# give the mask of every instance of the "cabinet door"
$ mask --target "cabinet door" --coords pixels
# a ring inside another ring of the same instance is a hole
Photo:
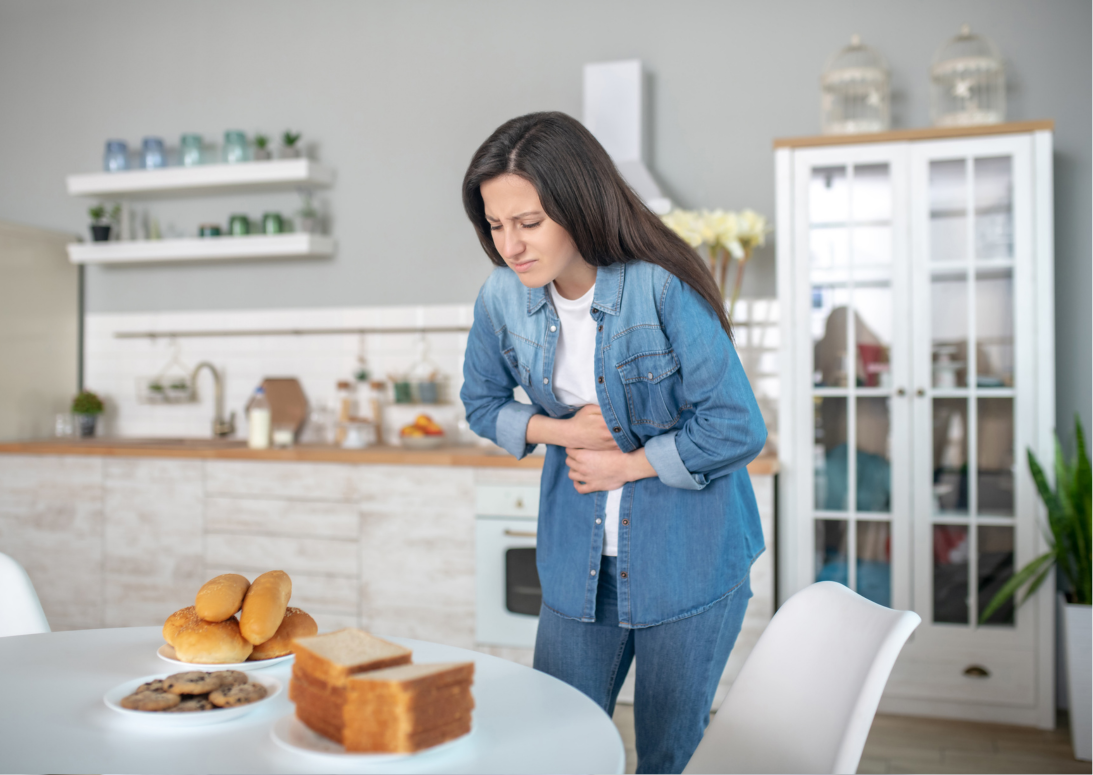
[[[910,439],[908,386],[910,374],[907,173],[907,147],[903,143],[877,145],[813,149],[794,155],[794,309],[808,311],[795,317],[796,360],[792,369],[809,384],[796,388],[796,470],[801,473],[798,507],[808,518],[800,520],[798,578],[803,584],[834,579],[883,606],[910,606],[909,565],[910,561],[909,498]]]
[[[923,618],[915,648],[938,651],[966,648],[987,655],[991,649],[1032,649],[1035,603],[1018,610],[1008,603],[980,627],[977,620],[993,596],[1018,567],[1032,559],[1036,506],[1024,454],[1034,439],[1034,367],[1031,353],[1034,325],[1032,138],[1026,134],[991,138],[916,143],[912,151],[914,402],[915,609]],[[992,673],[990,665],[967,665],[975,676],[977,667]],[[1008,701],[1022,700],[1011,692]]]

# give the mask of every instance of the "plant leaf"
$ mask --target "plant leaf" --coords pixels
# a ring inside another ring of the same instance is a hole
[[[1051,572],[1051,565],[1048,565],[1030,585],[1019,604],[1020,605],[1031,598]]]
[[[1008,600],[1015,595],[1019,588],[1032,578],[1046,563],[1050,569],[1050,565],[1055,559],[1055,551],[1050,551],[1031,561],[1007,581],[995,595],[979,617],[979,625],[984,624],[989,617]]]

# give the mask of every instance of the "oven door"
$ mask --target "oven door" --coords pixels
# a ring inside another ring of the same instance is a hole
[[[506,518],[479,516],[476,521],[476,641],[484,645],[532,648],[535,642],[541,593],[535,558],[536,520],[525,518]]]

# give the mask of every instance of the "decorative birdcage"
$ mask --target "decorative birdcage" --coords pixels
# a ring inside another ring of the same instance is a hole
[[[824,134],[853,134],[885,131],[890,128],[890,82],[887,62],[876,50],[863,44],[859,35],[851,36],[850,44],[834,55],[827,64],[821,79],[822,92],[821,113],[822,130]]]
[[[939,48],[930,70],[932,83],[931,115],[935,126],[968,126],[1000,123],[1005,120],[1005,84],[1004,65],[995,45],[986,37],[972,33],[969,25],[963,24],[958,35]]]

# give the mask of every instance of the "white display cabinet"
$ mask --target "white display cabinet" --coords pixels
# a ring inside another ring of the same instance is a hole
[[[1042,508],[1027,465],[1028,448],[1044,460],[1053,458],[1054,395],[1052,138],[1050,121],[986,127],[895,132],[846,138],[807,138],[776,142],[778,286],[782,312],[781,333],[779,588],[783,599],[817,580],[835,580],[882,605],[917,611],[923,621],[896,663],[881,705],[882,711],[1054,727],[1054,583],[1045,583],[1033,599],[1016,610],[1009,604],[980,626],[980,612],[1013,572],[1047,549],[1041,530]]]

